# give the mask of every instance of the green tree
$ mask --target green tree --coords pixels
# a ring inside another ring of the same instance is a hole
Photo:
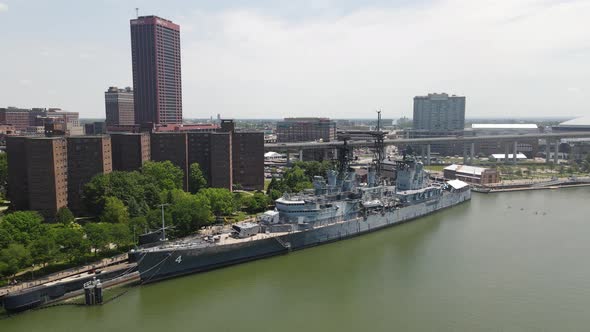
[[[196,195],[205,197],[208,201],[212,211],[216,216],[223,215],[228,215],[232,214],[235,210],[234,198],[232,194],[228,189],[222,188],[204,188]]]
[[[261,192],[257,192],[252,195],[244,197],[243,200],[243,204],[246,211],[251,214],[257,213],[265,211],[270,203],[271,199],[267,196]]]
[[[158,162],[148,161],[141,167],[141,172],[148,183],[153,183],[161,190],[183,189],[183,181],[184,175],[182,170],[170,161],[166,161]]]
[[[171,217],[171,221],[175,228],[174,230],[177,236],[185,236],[190,234],[197,230],[202,226],[212,222],[214,219],[210,206],[210,202],[205,195],[193,195],[186,193],[175,198],[174,203],[169,208]]]
[[[0,223],[0,228],[4,229],[10,238],[17,243],[27,246],[30,243],[41,236],[46,232],[47,226],[43,224],[43,218],[39,213],[32,211],[17,211],[3,217]]]
[[[104,208],[107,197],[115,197],[119,199],[126,205],[130,205],[133,199],[140,207],[147,205],[153,194],[147,192],[149,187],[154,187],[154,185],[147,182],[142,174],[138,172],[124,172],[117,171],[107,174],[100,174],[94,177],[85,185],[83,197],[87,211],[96,215],[100,214]]]
[[[66,207],[63,207],[58,210],[55,219],[56,222],[64,225],[68,225],[76,220],[72,212]]]
[[[90,244],[84,237],[84,233],[82,229],[79,225],[76,225],[71,227],[60,227],[55,229],[56,239],[56,243],[59,248],[60,255],[65,259],[67,259],[71,261],[78,260],[90,251]]]
[[[105,201],[105,205],[104,210],[101,216],[101,222],[116,223],[127,223],[129,220],[129,214],[127,208],[119,198],[113,197],[107,197]]]
[[[31,255],[29,251],[26,247],[21,244],[12,243],[7,248],[0,250],[0,274],[4,276],[10,276],[15,274],[20,270],[25,268],[31,266],[32,262]]]
[[[190,165],[189,176],[189,189],[192,194],[197,193],[201,189],[206,188],[207,184],[207,181],[204,176],[199,164],[197,163],[193,163]]]
[[[299,192],[305,189],[312,188],[312,184],[308,176],[306,176],[305,172],[301,167],[295,166],[284,173],[283,180],[288,188],[293,192]]]
[[[122,224],[111,224],[109,228],[109,236],[113,244],[119,248],[129,245],[133,241],[131,232],[128,225]]]
[[[83,228],[86,235],[87,240],[94,250],[95,254],[105,249],[111,241],[110,234],[110,227],[112,224],[101,222],[99,223],[90,223],[86,224]]]
[[[45,265],[55,261],[59,253],[59,249],[56,242],[55,235],[54,231],[49,231],[44,235],[33,241],[29,247],[30,252],[33,259],[33,263]]]

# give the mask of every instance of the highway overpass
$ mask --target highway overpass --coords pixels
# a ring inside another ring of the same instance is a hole
[[[516,146],[518,140],[543,139],[558,146],[560,139],[566,138],[590,138],[590,131],[585,132],[559,132],[532,134],[508,135],[474,136],[442,137],[428,138],[411,138],[389,139],[384,140],[384,145],[396,145],[400,146],[409,145],[420,145],[424,146],[429,160],[430,160],[430,144],[442,144],[446,143],[451,144],[463,143],[465,147],[464,157],[466,158],[468,153],[471,160],[473,159],[474,149],[474,143],[487,141],[506,142],[506,156],[509,153],[510,145]],[[297,152],[301,153],[304,150],[334,149],[344,145],[344,141],[336,141],[332,142],[309,142],[287,143],[278,143],[264,144],[265,151],[286,152],[284,153]],[[373,147],[375,142],[367,140],[349,140],[348,145],[352,147]],[[557,159],[557,153],[554,158]]]

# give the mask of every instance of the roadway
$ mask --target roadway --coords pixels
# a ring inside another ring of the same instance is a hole
[[[552,141],[558,140],[564,138],[590,138],[590,132],[562,132],[558,133],[530,134],[508,135],[473,136],[467,137],[445,137],[423,138],[411,138],[389,139],[384,140],[384,145],[405,145],[403,144],[421,145],[451,143],[462,143],[466,144],[487,141],[511,142],[534,139],[544,139]],[[315,149],[329,149],[341,147],[344,143],[343,141],[335,141],[333,142],[308,142],[286,143],[271,143],[264,146],[265,151],[273,151],[282,152]],[[352,147],[372,147],[375,142],[367,140],[362,141],[356,140],[349,140],[348,145]]]

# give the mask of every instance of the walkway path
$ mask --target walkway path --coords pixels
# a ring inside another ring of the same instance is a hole
[[[99,269],[114,264],[123,262],[127,260],[127,254],[122,254],[110,258],[106,258],[98,262],[91,264],[57,272],[38,279],[0,288],[0,297],[13,292],[55,281],[68,277],[95,269]]]

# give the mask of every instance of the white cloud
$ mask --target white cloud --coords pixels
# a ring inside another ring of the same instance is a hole
[[[9,11],[8,10],[8,5],[4,4],[5,3],[0,3],[0,13],[3,12]]]
[[[587,2],[548,3],[543,1],[490,1],[447,0],[435,3],[429,7],[360,10],[342,17],[325,17],[296,21],[265,15],[255,11],[228,11],[212,15],[198,13],[187,19],[195,24],[194,29],[183,35],[183,77],[185,113],[191,117],[219,114],[236,117],[275,117],[291,115],[324,115],[336,117],[362,117],[376,108],[383,107],[387,116],[394,117],[411,114],[412,97],[417,94],[445,91],[468,96],[468,115],[534,115],[553,112],[557,106],[564,107],[564,100],[553,90],[565,91],[563,84],[589,85],[590,65],[582,57],[570,58],[568,52],[588,46],[590,6]],[[571,108],[562,112],[581,113],[580,105],[572,101]]]

